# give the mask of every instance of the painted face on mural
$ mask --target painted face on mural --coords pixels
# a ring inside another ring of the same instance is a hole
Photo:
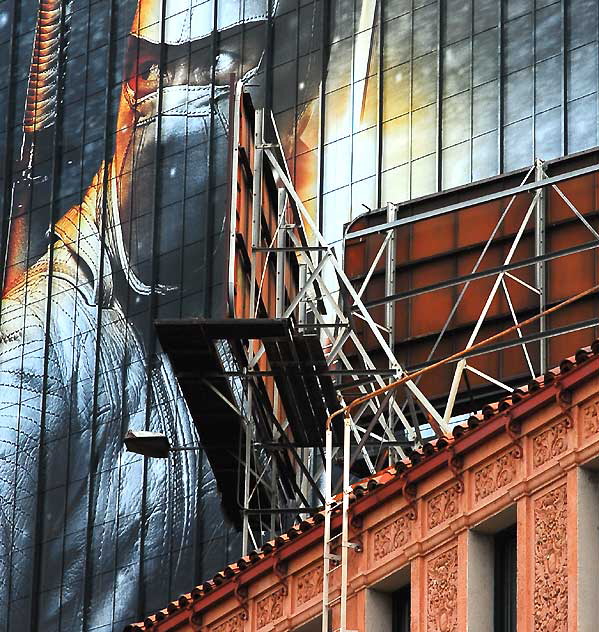
[[[125,72],[119,109],[116,149],[112,164],[112,214],[109,232],[113,253],[127,274],[130,285],[140,294],[149,294],[152,286],[161,294],[175,288],[181,271],[158,265],[158,279],[152,261],[182,246],[182,230],[164,221],[172,211],[171,206],[181,202],[183,190],[187,199],[195,197],[198,205],[197,221],[201,223],[211,173],[225,169],[226,162],[230,84],[232,75],[247,81],[257,73],[263,55],[267,0],[233,3],[213,0],[181,9],[181,4],[175,0],[167,3],[161,20],[162,1],[157,0],[140,0],[127,45]]]

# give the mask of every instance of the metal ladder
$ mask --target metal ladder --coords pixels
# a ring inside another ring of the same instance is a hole
[[[350,451],[351,431],[352,419],[347,414],[344,418],[343,445],[343,486],[342,509],[342,528],[340,534],[331,537],[332,518],[333,510],[337,506],[332,493],[332,461],[333,457],[332,426],[329,420],[326,430],[325,457],[325,504],[323,574],[323,585],[322,632],[329,632],[331,609],[338,601],[340,605],[340,612],[339,625],[333,632],[359,632],[354,630],[347,630],[348,559],[350,549],[360,550],[359,546],[349,541],[349,498],[352,491],[350,484]],[[332,573],[341,570],[340,595],[331,600],[330,595],[330,577]],[[341,536],[341,555],[333,554],[334,542]],[[331,562],[335,562],[335,566],[331,566]]]

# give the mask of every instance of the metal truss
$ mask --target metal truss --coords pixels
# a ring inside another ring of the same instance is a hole
[[[407,451],[433,438],[448,435],[455,420],[455,402],[462,381],[472,375],[509,394],[514,388],[498,375],[492,375],[472,364],[471,357],[511,347],[519,348],[532,379],[547,371],[547,341],[549,337],[597,325],[597,319],[547,329],[546,314],[559,307],[548,304],[545,282],[547,261],[599,247],[599,234],[559,186],[565,180],[597,170],[597,166],[549,178],[540,159],[528,170],[519,187],[412,217],[398,217],[398,205],[388,204],[386,224],[348,234],[344,240],[381,232],[383,240],[359,286],[347,277],[340,254],[325,238],[295,190],[280,151],[278,139],[265,139],[265,113],[256,111],[252,182],[251,241],[248,245],[249,261],[250,314],[255,318],[263,314],[269,277],[275,274],[275,318],[292,321],[294,330],[319,339],[340,407],[345,413],[342,425],[329,423],[323,442],[310,445],[296,441],[276,385],[271,396],[270,438],[264,440],[255,412],[257,401],[265,398],[264,382],[274,375],[264,340],[254,340],[247,347],[247,355],[237,369],[229,367],[228,378],[242,384],[243,402],[237,405],[246,427],[244,451],[241,459],[246,469],[239,501],[243,509],[243,552],[287,528],[289,520],[301,518],[318,507],[325,507],[325,592],[323,604],[323,621],[332,603],[327,576],[343,564],[352,545],[348,538],[346,514],[339,534],[332,531],[331,515],[342,491],[342,506],[348,508],[351,477],[372,473],[406,456]],[[396,231],[397,227],[501,197],[507,202],[469,274],[415,290],[398,292],[395,276]],[[458,285],[462,287],[422,366],[405,369],[395,355],[394,303],[425,292]],[[463,349],[440,362],[433,359],[473,282],[482,277],[494,280]],[[591,234],[588,242],[551,252],[546,249],[546,197],[549,186],[562,199],[572,215]],[[419,386],[420,375],[448,361],[454,364],[452,383],[443,405],[433,404]],[[512,222],[517,196],[527,196],[528,203],[509,242],[501,266],[482,268],[485,257],[499,236],[508,216]],[[513,324],[508,331],[516,337],[500,340],[505,331],[482,342],[479,338],[493,302],[500,294],[505,299]],[[276,183],[277,221],[266,242],[261,213],[267,180]],[[538,310],[523,315],[514,301],[508,280],[534,295]],[[384,261],[385,296],[369,301],[364,299],[372,279]],[[515,253],[534,226],[534,257],[518,260]],[[274,455],[287,454],[294,472],[294,480],[285,484]],[[254,505],[261,484],[266,484],[271,502],[269,508]],[[297,291],[290,295],[284,281],[292,274],[297,280]],[[521,269],[534,267],[534,284],[521,278]],[[371,309],[383,305],[383,322],[376,322]],[[385,366],[375,364],[374,357],[385,358]],[[232,195],[231,214],[236,213],[236,198]],[[539,331],[524,330],[534,321]]]

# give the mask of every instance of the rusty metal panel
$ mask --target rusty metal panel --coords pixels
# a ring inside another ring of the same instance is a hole
[[[533,199],[534,191],[522,192],[512,200],[504,198],[471,206],[429,219],[403,224],[394,230],[396,245],[396,293],[415,293],[394,303],[395,325],[394,351],[399,361],[408,369],[421,366],[428,361],[432,349],[464,285],[450,282],[471,273],[502,213],[511,203],[511,207],[476,271],[492,270],[503,264]],[[550,260],[545,263],[545,303],[550,306],[596,284],[598,279],[598,256],[595,248]],[[549,186],[544,188],[546,204],[545,253],[552,253],[591,242],[594,237],[555,189]],[[497,275],[471,281],[463,299],[431,359],[440,359],[464,348]],[[351,233],[387,221],[381,211],[363,215],[348,226],[345,253],[346,272],[359,288],[384,238],[383,232],[351,239]],[[523,174],[512,174],[458,190],[398,206],[398,218],[406,217],[517,186]],[[523,347],[516,345],[469,359],[470,365],[511,385],[526,383],[531,377]],[[593,227],[599,228],[599,175],[593,173],[560,182],[559,188],[569,201]],[[529,265],[509,272],[520,280],[503,277],[519,322],[539,312],[539,296],[524,285],[535,286],[535,265]],[[599,319],[599,297],[593,295],[546,318],[546,330]],[[546,342],[549,367],[593,340],[598,328],[587,328],[555,337]],[[470,372],[460,385],[457,411],[479,407],[488,397],[498,397],[498,390],[477,375]],[[513,325],[514,321],[504,292],[500,291],[491,303],[485,322],[475,340],[482,340]],[[424,377],[421,385],[429,397],[440,404],[450,388],[452,368],[444,367]],[[535,257],[535,213],[533,209],[512,259],[514,263]],[[599,156],[589,154],[545,164],[548,176],[568,172],[597,161]],[[365,301],[379,301],[385,297],[384,257],[377,267],[365,295]],[[387,359],[376,353],[373,337],[365,334],[364,343],[381,368],[386,366]],[[533,366],[538,368],[540,343],[534,340],[527,348]],[[384,323],[383,306],[379,304],[370,311],[377,322]],[[522,329],[523,336],[539,334],[539,322]],[[420,293],[416,292],[443,282],[448,286]],[[515,332],[510,341],[518,342]]]

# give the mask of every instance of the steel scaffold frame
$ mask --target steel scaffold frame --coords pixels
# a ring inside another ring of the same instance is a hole
[[[282,529],[285,515],[303,516],[324,505],[323,632],[329,632],[331,607],[339,603],[339,625],[336,630],[347,632],[347,583],[349,550],[360,550],[350,539],[348,514],[352,469],[359,458],[372,475],[382,465],[405,457],[405,445],[419,446],[424,441],[419,421],[425,416],[435,437],[449,435],[460,381],[470,372],[509,394],[514,389],[498,376],[493,376],[469,364],[468,358],[496,348],[520,347],[533,379],[546,371],[546,342],[549,337],[598,324],[595,319],[547,330],[545,315],[564,305],[547,308],[546,263],[553,259],[599,247],[599,234],[558,186],[562,181],[599,169],[594,167],[548,178],[542,161],[537,159],[517,188],[409,218],[397,218],[397,205],[387,204],[387,224],[351,233],[346,238],[384,232],[383,240],[359,288],[349,279],[334,246],[327,242],[295,190],[285,164],[278,160],[276,151],[280,143],[264,141],[264,112],[256,111],[253,185],[250,302],[251,313],[257,317],[268,265],[276,270],[275,299],[277,318],[291,318],[299,331],[312,331],[319,336],[332,377],[338,380],[337,391],[343,415],[342,437],[334,444],[332,423],[327,423],[324,446],[297,446],[289,435],[286,418],[274,420],[272,446],[257,441],[252,413],[252,399],[259,396],[254,380],[274,374],[257,366],[266,352],[262,341],[249,346],[247,369],[229,372],[230,379],[243,379],[246,402],[243,416],[246,426],[246,443],[244,448],[243,537],[244,553]],[[401,226],[492,199],[509,199],[468,275],[430,288],[463,285],[422,369],[407,372],[394,355],[394,302],[418,294],[419,290],[397,293],[395,274],[395,229]],[[431,361],[473,280],[494,276],[494,282],[463,350],[447,359],[435,362]],[[580,223],[591,233],[592,241],[560,251],[547,252],[545,245],[546,187],[552,187]],[[529,204],[519,222],[501,266],[481,271],[481,264],[520,195],[530,196]],[[497,343],[503,334],[493,336],[482,344],[477,340],[492,302],[501,292],[506,299],[516,339]],[[451,386],[442,410],[435,408],[418,386],[421,374],[448,362],[456,363]],[[269,244],[264,243],[259,224],[264,177],[268,170],[277,184],[277,226]],[[505,279],[518,284],[538,296],[539,312],[531,319],[521,320]],[[272,455],[274,450],[286,450],[296,467],[295,497],[290,497],[281,487]],[[379,261],[385,260],[385,297],[366,303],[363,298]],[[372,357],[373,349],[366,349],[353,322],[359,317],[386,360],[386,368],[376,367]],[[529,224],[534,223],[535,257],[522,261],[514,261],[516,251]],[[288,271],[290,253],[294,253],[300,272],[298,293],[289,300],[283,282]],[[273,506],[259,509],[249,507],[261,481],[269,481]],[[249,516],[256,514],[270,515],[269,533],[254,533]],[[534,265],[535,279],[534,286],[518,277],[517,269]],[[341,528],[337,533],[332,530],[332,515],[341,502]],[[359,396],[348,404],[345,378],[351,379]],[[368,310],[384,304],[384,324],[376,322]],[[539,344],[540,364],[535,368],[528,345]],[[341,572],[340,586],[332,592],[329,579],[333,572]],[[538,320],[539,333],[524,334],[523,327]],[[342,467],[341,481],[334,481],[338,460]],[[276,387],[274,391],[275,411],[280,400]],[[261,268],[257,265],[258,255],[265,257]],[[236,201],[233,196],[230,213],[234,214]],[[346,351],[349,344],[353,349],[351,357]]]

